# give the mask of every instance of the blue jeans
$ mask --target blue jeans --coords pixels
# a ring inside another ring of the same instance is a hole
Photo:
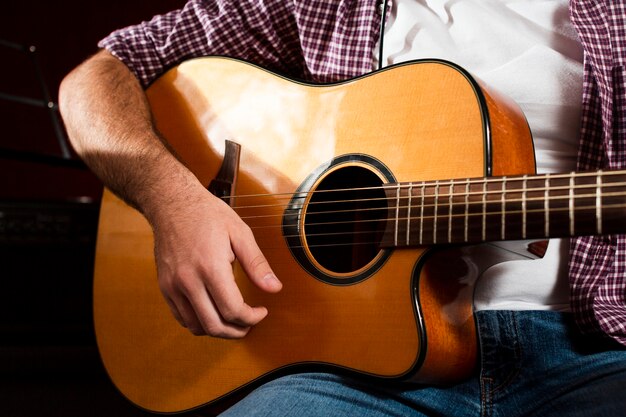
[[[381,383],[322,373],[297,374],[279,378],[260,387],[223,414],[223,416],[339,416],[362,417],[393,416],[556,416],[626,416],[626,349],[616,343],[582,337],[576,331],[571,315],[556,312],[534,311],[483,311],[476,314],[480,343],[480,367],[472,378],[457,385],[446,387],[437,387]]]

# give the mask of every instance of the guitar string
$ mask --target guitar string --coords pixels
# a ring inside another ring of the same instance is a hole
[[[373,223],[380,223],[389,219],[386,217],[360,220],[341,221],[314,223],[309,223],[305,226],[316,226],[339,225]],[[403,221],[419,219],[428,220],[433,220],[437,222],[447,220],[450,215],[448,211],[439,216],[409,216],[399,217],[398,219]],[[503,214],[516,215],[524,214],[523,210],[512,210],[504,212],[498,211],[491,211],[485,214],[491,216],[502,216]],[[461,218],[482,216],[483,212],[466,214],[452,214],[452,217],[456,219]],[[595,215],[596,205],[590,205],[588,206],[581,206],[574,208],[579,212],[593,210]],[[283,227],[283,224],[270,224],[272,225],[255,226],[251,226],[252,229],[259,229]],[[613,204],[611,205],[605,205],[604,208],[609,209],[615,209],[626,208],[626,204]],[[550,213],[569,211],[570,207],[563,207],[559,208],[551,208],[547,211]],[[524,211],[528,214],[541,214],[545,213],[545,209],[532,209]],[[626,196],[626,193],[622,195]]]
[[[291,198],[295,195],[304,195],[297,198],[306,198],[307,195],[340,192],[363,191],[376,191],[387,188],[396,190],[397,183],[391,183],[369,187],[362,187],[338,189],[275,193],[267,194],[261,193],[257,194],[235,195],[226,198],[231,198],[236,199],[247,198],[278,197]],[[548,175],[540,175],[531,177],[525,176],[499,177],[472,178],[449,180],[439,180],[438,184],[445,187],[451,185],[453,181],[455,185],[470,185],[475,184],[481,186],[484,184],[500,184],[505,177],[508,183],[514,183],[534,181],[544,182]],[[605,177],[626,175],[626,171],[597,171],[595,172],[574,172],[567,174],[549,174],[550,180],[569,179],[572,175],[576,178],[585,178],[601,176]],[[401,187],[406,188],[413,186],[435,186],[435,181],[417,181],[408,183],[400,183]],[[552,189],[569,189],[569,185],[564,186],[550,187]],[[591,184],[577,184],[576,186],[591,186],[596,187],[595,183]],[[531,190],[545,190],[542,188],[534,188]],[[610,184],[624,184],[622,183],[607,183]]]
[[[384,240],[368,241],[342,243],[333,242],[331,243],[302,245],[289,245],[293,248],[301,248],[306,247],[310,248],[330,246],[344,246],[351,245],[355,246],[362,245],[380,245],[387,246],[393,239]],[[339,235],[340,236],[367,235],[380,234],[381,230],[371,230],[353,231],[349,233],[333,232],[320,233],[316,234],[306,233],[306,237],[322,237]],[[610,209],[626,209],[626,204],[614,204],[610,205],[606,205],[605,208]],[[283,227],[282,225],[269,225],[265,226],[251,226],[251,229],[266,229]],[[366,223],[379,222],[386,219],[379,219],[377,220],[362,220],[350,222],[343,222],[344,224],[357,223]],[[557,212],[565,212],[570,211],[568,207],[550,209],[550,213]],[[595,205],[581,207],[576,210],[587,210],[591,211],[595,210]],[[280,238],[299,238],[301,234],[294,234],[292,235],[281,235]],[[341,224],[341,222],[329,223],[324,223],[319,225],[334,225]],[[544,213],[541,208],[536,210],[531,210],[532,213]],[[477,239],[474,241],[495,240],[502,240],[497,238],[491,239]],[[482,213],[472,213],[470,217],[482,216]],[[489,213],[489,215],[500,216],[502,213],[497,212]],[[270,249],[273,247],[263,246],[259,245],[265,249]],[[513,214],[520,214],[520,211],[510,213]],[[410,219],[418,219],[421,217],[417,216]],[[466,217],[463,215],[458,215],[455,217]],[[407,220],[407,218],[400,218],[400,220]],[[569,236],[566,232],[562,236]],[[539,236],[547,238],[551,236]],[[410,246],[408,245],[398,245],[401,246]],[[434,217],[428,217],[430,220]],[[499,230],[497,235],[500,236]]]
[[[385,240],[384,241],[378,240],[343,242],[336,241],[328,243],[319,243],[303,245],[304,244],[298,245],[289,244],[289,248],[299,249],[308,248],[310,249],[328,247],[341,247],[348,246],[352,247],[359,246],[376,246],[382,249],[394,247],[393,246],[390,238],[389,241]],[[498,241],[502,239],[498,238],[489,238],[485,240],[480,239],[464,241],[440,242],[440,244],[461,243],[473,243],[489,241]],[[426,241],[422,243],[414,242],[416,243],[398,245],[398,247],[415,247],[431,245],[435,243]],[[279,249],[285,247],[280,245],[272,246],[260,243],[259,247],[264,250]],[[538,236],[532,239],[545,239],[555,237],[572,237],[566,234],[556,236]],[[355,233],[351,233],[349,235],[351,236]],[[510,239],[513,240],[520,240],[518,239]],[[623,206],[619,208],[626,208]]]
[[[438,194],[438,200],[448,198],[450,202],[446,204],[437,201],[438,206],[447,206],[446,215],[448,219],[461,217],[467,219],[467,215],[459,214],[452,214],[455,206],[461,206],[482,204],[482,201],[466,201],[455,203],[454,197],[467,199],[471,196],[482,196],[486,194],[496,196],[502,196],[502,190],[489,190],[485,192],[476,192],[454,193],[455,187],[469,189],[471,185],[501,184],[503,178],[509,183],[522,182],[526,185],[528,181],[536,180],[545,184],[545,177],[541,176],[532,178],[522,177],[504,177],[444,181],[438,183],[440,187],[448,185],[451,192],[447,194]],[[573,176],[582,177],[621,176],[623,172],[608,172],[598,171],[587,173],[574,173],[549,176],[551,180],[568,179],[570,185],[561,185],[549,187],[538,187],[529,189],[525,187],[506,190],[512,194],[551,191],[555,192],[577,190],[594,190],[594,194],[573,195],[574,199],[597,198],[598,192],[597,182],[592,184],[577,184],[571,185]],[[409,190],[416,186],[435,186],[436,182],[424,181],[420,182],[347,189],[317,190],[305,192],[269,194],[238,195],[230,197],[235,199],[254,198],[274,198],[281,197],[285,199],[297,195],[296,199],[304,199],[310,195],[320,193],[340,193],[361,191],[382,190],[388,188]],[[397,200],[397,196],[392,197],[328,201],[310,201],[307,206],[330,204]],[[355,210],[336,210],[321,212],[308,211],[307,216],[369,211],[389,210],[386,206],[385,207],[361,208]],[[305,227],[361,223],[379,223],[388,219],[386,218],[351,221],[316,223],[308,223]],[[255,220],[274,217],[299,216],[299,212],[295,213],[249,216],[241,216],[245,220]],[[269,204],[263,205],[237,206],[233,208],[239,211],[254,208],[262,208],[289,207],[284,204]],[[510,205],[522,202],[546,201],[546,197],[534,198],[527,198],[507,200]],[[407,221],[411,219],[420,219],[422,223],[424,219],[432,220],[433,224],[439,220],[437,216],[412,216],[397,219]],[[347,234],[340,232],[326,233],[307,234],[309,238],[320,237],[329,237]],[[544,213],[545,210],[537,209],[533,210],[516,210],[508,211],[504,214]],[[602,189],[614,188],[626,185],[622,182],[602,182]],[[572,196],[570,191],[569,195],[548,196],[549,200],[556,201],[560,200],[571,201]],[[282,225],[256,226],[252,223],[251,228],[256,230],[270,228],[282,227]],[[620,191],[616,193],[603,193],[603,197],[620,197],[626,195]],[[379,233],[378,229],[366,231],[351,232],[350,235]],[[575,207],[576,211],[595,210],[599,208],[595,206]],[[570,210],[570,208],[551,208],[550,213]],[[314,246],[331,246],[344,245],[341,242]],[[605,205],[605,208],[624,208],[620,205]],[[355,244],[377,244],[380,242],[359,242]],[[494,215],[503,215],[502,211],[489,212]],[[482,216],[483,213],[473,213],[468,216]],[[403,199],[409,199],[408,194],[399,198]],[[427,195],[426,198],[433,199],[434,195]],[[408,209],[408,206],[402,206],[401,209]],[[345,245],[353,245],[356,243],[352,242]],[[425,205],[425,207],[432,207],[435,205]],[[283,236],[285,237],[300,237],[298,236]]]
[[[512,205],[518,203],[522,204],[532,202],[554,201],[576,199],[580,200],[587,198],[592,199],[597,199],[597,193],[592,194],[581,194],[571,197],[568,195],[551,196],[547,198],[543,197],[514,199],[512,198],[506,200],[507,205]],[[342,210],[314,211],[307,211],[307,215],[322,215],[333,214],[358,213],[383,210],[388,211],[391,207],[385,206]],[[307,206],[319,205],[320,203],[333,204],[378,201],[397,201],[395,197],[388,198],[343,200],[339,200],[327,202],[310,202]],[[462,207],[471,206],[482,205],[482,201],[467,201],[440,202],[436,203],[440,207],[451,207],[452,209],[456,206]],[[247,216],[239,216],[245,220],[279,217],[299,216],[301,213],[288,213],[286,214],[274,214]],[[233,207],[236,210],[242,211],[254,208],[284,208],[290,206],[283,204],[275,204],[273,205],[260,205]],[[482,196],[482,193],[468,194],[442,194],[437,197],[440,199],[453,197]],[[621,197],[626,195],[625,192],[604,192],[601,197]],[[407,209],[415,208],[413,205],[397,206],[395,205],[391,208]],[[434,204],[418,204],[417,206],[428,208],[434,207]],[[488,203],[495,204],[501,204],[501,200],[488,200]],[[400,200],[410,200],[411,196],[400,196]],[[435,199],[435,195],[426,195],[425,199]],[[493,193],[498,197],[503,193]],[[591,186],[585,188],[596,188]],[[541,191],[539,189],[530,191]]]
[[[450,207],[452,211],[456,205],[460,207],[482,205],[482,201],[466,201],[464,197],[479,196],[486,194],[498,197],[498,201],[494,200],[487,201],[493,204],[500,203],[501,190],[484,193],[459,193],[439,194],[437,198],[433,195],[425,195],[425,199],[431,199],[448,200],[448,202],[441,201],[437,202],[437,206]],[[597,199],[596,185],[579,185],[576,190],[594,190],[593,194],[579,194],[572,196],[568,194],[549,196],[547,200],[554,202],[575,200],[590,199]],[[372,211],[389,210],[388,206],[340,210],[316,211],[308,211],[306,215],[322,215]],[[387,197],[383,198],[342,200],[316,202],[309,202],[308,207],[324,204],[342,204],[379,201],[396,201],[398,197]],[[237,212],[252,209],[288,208],[291,204],[269,204],[263,205],[237,206],[233,207]],[[511,198],[506,200],[507,205],[547,201],[545,197],[525,197],[520,198]],[[274,214],[247,216],[240,216],[245,220],[291,216],[299,217],[300,213],[289,213],[285,214]],[[624,197],[625,192],[607,192],[602,192],[602,197]],[[626,186],[626,183],[611,183],[602,185],[603,189]],[[534,192],[541,193],[547,189],[541,187],[529,190],[525,190],[526,194]],[[524,194],[523,190],[509,191],[508,194]],[[423,208],[432,208],[436,204],[423,204]],[[409,195],[400,196],[400,200],[409,200]],[[408,209],[410,206],[399,206],[400,209]],[[453,197],[458,197],[461,201],[455,202]],[[570,190],[570,187],[563,187],[563,191]],[[393,209],[397,209],[394,204]]]
[[[252,198],[283,199],[281,200],[305,199],[310,195],[320,193],[342,193],[360,191],[372,191],[384,189],[384,186],[357,188],[349,189],[319,190],[304,192],[267,194],[238,195],[221,197],[226,201],[232,198],[237,199]],[[565,185],[546,187],[538,187],[522,189],[506,189],[507,194],[519,194],[536,192],[541,193],[548,191],[553,192],[591,189],[596,190],[599,186],[595,184],[577,184],[573,186]],[[499,199],[503,192],[501,189],[483,191],[455,192],[453,188],[452,193],[439,193],[438,197],[442,199],[444,198],[457,197],[462,198],[475,196],[480,198],[484,195],[495,196]],[[382,201],[395,200],[396,196],[390,197],[383,197],[356,199],[349,199],[322,201],[312,201],[308,203],[309,206],[345,203]],[[282,203],[280,204],[259,204],[235,206],[238,209],[246,209],[269,208],[277,207],[282,208],[290,205]],[[600,188],[604,189],[612,187],[621,187],[626,186],[626,182],[615,182],[611,183],[602,183]],[[401,189],[407,189],[423,183],[410,183],[412,184],[402,185]],[[563,194],[549,197],[552,199],[559,199],[564,196],[569,200],[571,196]],[[461,188],[468,183],[454,182],[454,188]],[[521,202],[521,199],[506,199],[510,203],[516,203]],[[434,198],[434,194],[426,194],[425,198]],[[534,199],[531,198],[530,201],[544,201],[544,198]],[[587,196],[574,195],[574,198],[587,198]],[[408,198],[408,195],[403,195],[399,198]],[[304,196],[294,197],[292,196],[305,194]],[[481,184],[475,182],[471,184]]]
[[[342,221],[318,223],[310,223],[305,226],[309,227],[320,226],[345,225],[358,223],[362,224],[369,223],[379,223],[384,221],[388,218],[360,220]],[[489,215],[498,216],[505,214],[514,215],[523,214],[527,215],[535,213],[545,213],[545,209],[534,209],[530,210],[510,210],[505,212],[499,211],[490,212]],[[445,216],[448,220],[461,218],[466,219],[483,215],[483,213],[457,214],[451,213],[451,210],[446,210]],[[438,220],[438,216],[412,216],[398,218],[403,222],[415,219],[420,219],[420,224],[424,224],[424,220],[430,220],[434,225]],[[274,225],[256,226],[252,223],[251,229],[256,230],[282,227],[282,225]],[[569,211],[571,207],[553,207],[549,209],[549,213],[553,213]],[[313,234],[308,233],[307,236],[312,237],[319,237],[339,235],[345,235],[345,233],[335,233]],[[592,206],[575,207],[576,212],[595,210],[598,208],[594,205]],[[378,230],[366,230],[358,232],[352,232],[348,235],[378,233]],[[605,205],[606,209],[624,208],[625,206],[617,204],[612,205]],[[626,195],[625,193],[608,193],[604,196],[622,196]],[[578,196],[578,198],[594,198],[596,195],[589,195]],[[552,200],[564,199],[568,200],[570,197],[551,197]],[[367,210],[387,210],[384,208],[377,208],[373,209],[363,209],[360,211]],[[309,215],[316,214],[331,214],[334,212],[327,212],[323,213],[309,213]],[[257,219],[262,218],[259,216],[253,216],[247,219]],[[280,215],[271,215],[263,217],[284,217]],[[285,238],[298,237],[299,235],[290,236],[286,234]],[[481,204],[481,202],[476,202],[473,204]],[[542,201],[542,199],[534,199],[538,201]],[[342,212],[350,212],[348,209]],[[294,216],[299,215],[294,212]],[[461,203],[455,204],[460,205]]]

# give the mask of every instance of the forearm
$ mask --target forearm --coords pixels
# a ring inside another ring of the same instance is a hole
[[[77,152],[109,189],[140,210],[151,221],[168,206],[190,197],[186,194],[197,192],[201,187],[195,178],[175,157],[161,140],[154,127],[145,94],[134,76],[125,65],[105,51],[101,51],[71,72],[62,82],[59,94],[60,109],[70,139]]]
[[[281,286],[257,245],[251,230],[227,204],[210,194],[184,165],[180,163],[161,140],[153,125],[146,97],[138,82],[125,65],[106,52],[100,52],[69,74],[62,83],[60,93],[60,108],[71,140],[78,153],[108,187],[143,213],[153,226],[155,245],[155,257],[159,286],[175,318],[193,333],[230,338],[242,337],[267,314],[266,308],[246,305],[233,275],[232,262],[237,258],[251,280],[260,288],[268,292],[278,292]]]

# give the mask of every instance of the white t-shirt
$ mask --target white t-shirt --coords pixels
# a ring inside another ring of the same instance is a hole
[[[570,21],[567,0],[393,0],[390,17],[385,28],[383,55],[384,66],[413,59],[428,58],[446,59],[459,65],[494,88],[515,100],[526,114],[534,139],[538,173],[573,171],[575,167],[579,135],[582,85],[582,48]],[[569,309],[567,277],[568,239],[552,239],[543,259],[503,262],[484,271],[477,284],[474,303],[476,310],[493,309],[507,309],[518,310],[541,309],[565,311]],[[508,248],[509,243],[493,243]]]

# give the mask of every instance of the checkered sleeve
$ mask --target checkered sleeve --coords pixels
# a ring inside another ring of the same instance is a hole
[[[298,33],[288,2],[273,2],[279,6],[269,11],[264,2],[234,2],[226,0],[189,0],[182,9],[156,16],[148,21],[115,31],[99,42],[99,46],[106,49],[121,60],[132,70],[145,88],[158,76],[171,67],[189,58],[210,55],[228,56],[253,61],[257,64],[275,70],[287,68],[294,72],[303,73],[302,55],[299,48]]]
[[[270,70],[298,79],[317,82],[336,81],[368,72],[372,69],[371,55],[375,44],[380,15],[377,11],[377,0],[317,0],[299,1],[269,0],[248,1],[210,0],[189,0],[182,9],[158,16],[137,25],[117,30],[99,42],[99,46],[106,49],[125,63],[136,75],[144,87],[169,68],[189,58],[210,55],[221,55],[247,60]]]
[[[585,75],[584,79],[581,136],[578,164],[579,170],[604,169],[626,169],[626,79],[624,75],[626,56],[626,2],[622,0],[591,1],[587,0],[570,0],[572,21],[576,27],[585,51]],[[573,239],[570,251],[570,281],[572,309],[582,330],[588,333],[604,334],[626,345],[626,235],[613,235],[611,236],[583,237]]]

